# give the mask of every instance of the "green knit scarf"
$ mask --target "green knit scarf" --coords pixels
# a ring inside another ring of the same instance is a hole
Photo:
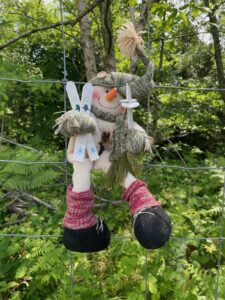
[[[103,112],[105,111],[100,110],[97,108],[93,106],[91,107],[91,111],[95,116],[96,117],[102,120],[107,121],[113,123],[117,122],[116,121],[117,116],[113,115],[112,115],[109,113]]]
[[[129,172],[135,176],[139,173],[140,169],[139,163],[136,159],[135,155],[133,153],[127,152],[126,147],[127,123],[126,125],[125,115],[114,116],[99,110],[95,107],[92,107],[92,111],[94,115],[98,118],[111,122],[115,123],[115,129],[113,133],[113,148],[111,153],[109,159],[111,163],[110,167],[106,175],[106,185],[111,186],[114,184],[119,184],[123,182],[128,172]]]

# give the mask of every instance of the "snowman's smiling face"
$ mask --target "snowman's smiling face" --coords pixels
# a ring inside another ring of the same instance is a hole
[[[94,86],[93,90],[92,101],[92,105],[98,109],[99,110],[110,114],[115,116],[123,113],[125,109],[121,106],[120,102],[124,97],[119,93],[118,92],[116,88],[114,88],[103,86]]]

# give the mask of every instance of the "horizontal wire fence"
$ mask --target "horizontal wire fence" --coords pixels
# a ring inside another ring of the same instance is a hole
[[[147,171],[147,168],[163,168],[178,169],[192,171],[222,170],[224,174],[223,188],[221,210],[221,217],[219,229],[219,236],[215,237],[181,237],[171,236],[170,240],[185,241],[219,241],[217,269],[217,276],[215,298],[217,300],[219,296],[219,283],[221,267],[222,243],[225,239],[223,235],[223,228],[225,216],[224,212],[225,208],[225,166],[185,166],[165,164],[161,158],[162,164],[152,164],[147,161],[145,165]],[[45,84],[52,83],[62,84],[64,88],[64,111],[67,111],[66,102],[66,89],[65,89],[67,81],[66,56],[66,44],[64,27],[63,22],[63,13],[62,4],[60,0],[60,13],[62,25],[63,55],[63,60],[64,78],[61,80],[48,79],[44,80],[30,80],[0,77],[0,81],[9,81],[27,84]],[[4,160],[0,159],[0,163],[8,163],[29,165],[34,164],[57,165],[65,165],[65,184],[67,187],[68,177],[68,169],[67,171],[68,162],[66,156],[64,161],[32,161],[10,160]],[[216,92],[225,91],[225,89],[215,88],[216,87],[210,88],[188,87],[175,85],[155,85],[154,88],[156,89],[196,91],[207,92]],[[20,238],[27,238],[31,239],[44,238],[49,238],[53,239],[62,238],[62,235],[47,234],[33,235],[17,233],[11,234],[2,234],[1,232],[0,237],[11,238],[15,237]],[[69,252],[70,270],[71,298],[73,300],[75,299],[74,285],[73,260],[71,252]],[[145,260],[145,280],[146,284],[145,289],[145,300],[148,296],[148,252],[146,249]],[[132,236],[112,236],[112,239],[132,239]],[[14,142],[14,144],[36,151],[33,148]],[[148,97],[148,118],[149,118],[150,106],[150,97]],[[83,85],[87,82],[78,82],[74,81],[75,84]],[[10,141],[0,136],[1,141],[9,142]],[[149,49],[149,25],[148,27],[148,51]],[[149,131],[149,119],[147,121],[147,131]],[[67,141],[65,138],[65,150],[67,147]]]
[[[186,86],[172,85],[154,85],[154,88],[159,89],[172,89],[181,90],[200,91],[216,91],[214,92],[221,91],[225,91],[225,89],[221,88],[215,88],[217,87],[210,88],[190,87]],[[65,84],[67,81],[67,79],[63,80],[50,80],[52,79],[46,80],[24,80],[4,77],[0,77],[0,81],[11,81],[20,83],[24,83],[29,84],[27,83],[38,84],[54,83]],[[87,83],[85,82],[77,81],[69,80],[71,81],[78,85],[83,85]],[[113,87],[122,87],[125,85],[113,85]],[[104,86],[108,86],[111,87],[110,85],[104,84]]]

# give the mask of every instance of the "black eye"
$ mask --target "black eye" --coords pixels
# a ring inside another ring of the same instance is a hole
[[[106,90],[106,93],[110,92],[108,91],[110,90]]]

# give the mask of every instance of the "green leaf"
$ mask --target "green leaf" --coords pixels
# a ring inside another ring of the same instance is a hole
[[[157,295],[158,294],[158,290],[157,279],[155,277],[151,276],[149,276],[148,285],[150,291],[153,295]]]
[[[21,267],[16,273],[15,278],[17,279],[22,278],[26,275],[27,269],[25,266]]]
[[[14,293],[13,294],[11,298],[11,300],[20,300],[21,299],[20,294],[20,292],[18,291]]]
[[[7,285],[8,288],[12,288],[16,286],[17,284],[17,282],[13,281],[11,283],[10,281]]]
[[[6,109],[5,113],[8,114],[13,114],[14,113],[10,108],[6,108]]]
[[[2,291],[7,291],[8,287],[7,282],[5,281],[0,281],[0,293],[1,291],[4,292]]]
[[[198,8],[194,7],[192,11],[192,15],[194,18],[199,16],[200,10]]]
[[[215,23],[210,22],[210,25],[215,27],[218,28],[219,28],[219,25]]]
[[[198,8],[201,12],[210,13],[211,11],[211,9],[207,7],[200,7]]]
[[[153,3],[151,6],[151,12],[154,13],[159,9],[163,8],[162,7],[161,4],[157,3]]]
[[[167,24],[164,26],[164,31],[166,32],[170,32],[171,30],[171,26]]]
[[[166,46],[170,49],[173,49],[174,45],[174,41],[172,40],[168,40],[170,41],[166,42]]]
[[[152,13],[159,12],[160,14],[165,10],[169,11],[171,10],[171,6],[165,3],[153,3],[151,7],[151,11]]]
[[[186,13],[180,12],[179,15],[180,17],[185,23],[187,26],[189,23],[189,21],[187,17]]]
[[[134,7],[136,3],[136,0],[129,0],[129,5],[130,7]]]
[[[136,300],[143,299],[143,297],[139,294],[135,292],[130,292],[127,297],[126,299],[129,300]]]
[[[18,243],[15,243],[11,245],[0,255],[0,257],[4,257],[11,256],[17,253],[21,247]]]

